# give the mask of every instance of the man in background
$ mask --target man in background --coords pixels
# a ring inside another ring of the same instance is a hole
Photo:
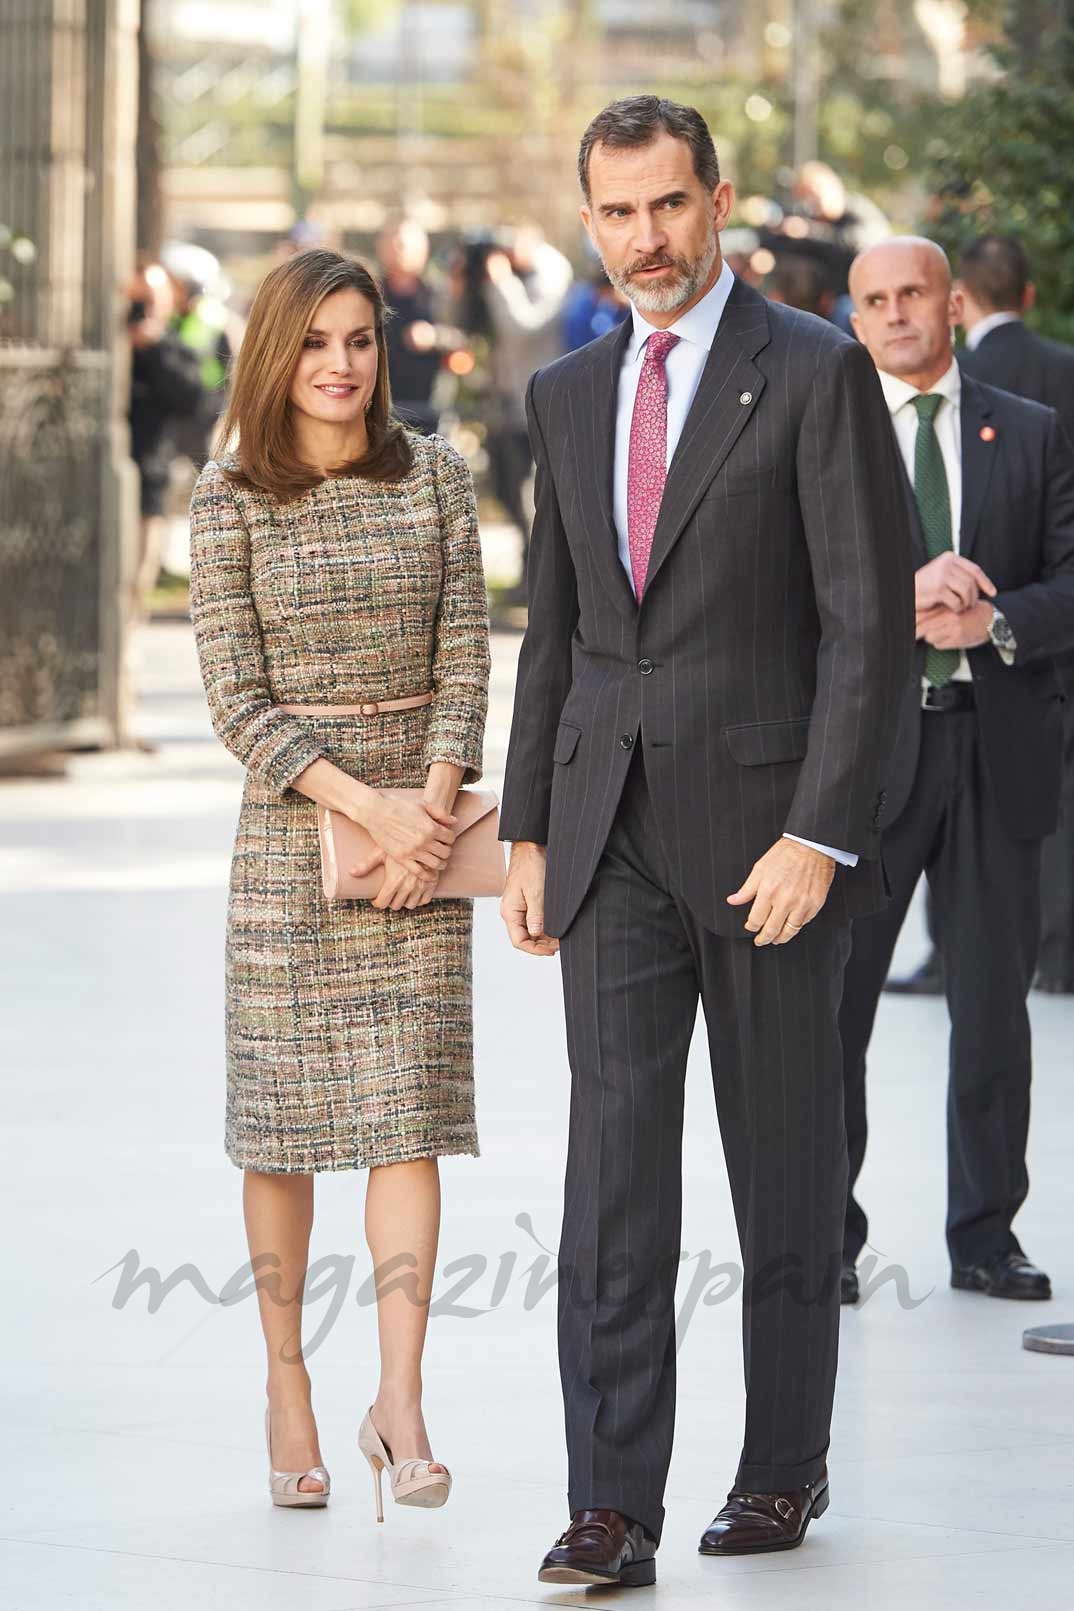
[[[202,390],[197,409],[177,422],[174,435],[178,454],[188,458],[196,471],[200,471],[212,451],[212,440],[226,401],[226,390],[232,357],[241,335],[225,299],[229,289],[222,276],[218,260],[208,250],[187,242],[166,242],[160,259],[172,283],[174,306],[169,328],[195,357]]]
[[[619,290],[611,283],[603,269],[598,267],[574,285],[565,304],[563,322],[563,352],[574,351],[606,334],[627,316],[629,303]]]
[[[1035,292],[1027,256],[1017,237],[989,234],[974,240],[959,257],[959,286],[966,343],[957,355],[962,373],[1055,409],[1070,439],[1074,442],[1074,349],[1041,337],[1024,323],[1024,315],[1034,306]],[[1059,828],[1042,846],[1041,937],[1035,988],[1058,994],[1074,993],[1074,653],[1056,656],[1057,671],[1068,695],[1064,708],[1063,775]],[[932,900],[926,902],[930,950],[924,961],[908,976],[888,980],[885,989],[898,994],[940,995],[944,990],[944,969],[935,939]]]
[[[835,298],[821,264],[807,257],[788,254],[778,258],[763,287],[764,294],[769,299],[828,320],[832,320]]]
[[[131,456],[138,466],[140,481],[140,517],[137,552],[130,568],[125,608],[127,633],[144,618],[148,596],[160,573],[168,490],[172,464],[178,454],[177,435],[182,424],[198,416],[206,401],[196,354],[182,342],[172,326],[174,303],[172,283],[163,266],[156,262],[140,268],[128,287],[127,327],[131,351],[131,378],[129,416]],[[129,676],[124,666],[121,725],[128,742],[133,699]],[[150,748],[145,741],[137,740],[137,747]]]
[[[913,537],[918,651],[887,773],[888,815],[881,849],[893,897],[885,911],[855,920],[840,1012],[850,1176],[844,1243],[843,1301],[857,1298],[856,1260],[866,1241],[867,1219],[854,1193],[866,1145],[865,1059],[880,992],[909,902],[923,872],[932,893],[952,1026],[948,1090],[948,1243],[952,1286],[1001,1298],[1047,1299],[1051,1294],[1048,1276],[1029,1262],[1011,1226],[1029,1190],[1026,1164],[1031,1072],[1030,1030],[1026,1003],[1039,945],[1040,844],[1057,826],[1062,732],[1054,656],[1074,647],[1074,454],[1056,412],[961,375],[954,358],[951,331],[963,314],[945,254],[932,241],[899,236],[859,254],[850,273],[855,328],[877,365],[903,464]]]
[[[1026,253],[1016,237],[991,234],[972,242],[958,262],[966,344],[959,356],[963,373],[1054,408],[1074,442],[1074,348],[1044,338],[1028,327],[1023,317],[1035,304],[1035,290]],[[1074,653],[1057,656],[1058,673],[1065,687],[1062,795],[1059,830],[1045,841],[1042,851],[1042,925],[1036,988],[1054,994],[1074,994]]]
[[[414,218],[400,217],[389,222],[376,239],[376,254],[382,273],[382,289],[392,313],[385,331],[394,410],[407,422],[426,435],[438,431],[439,410],[432,397],[441,361],[433,290],[424,278],[430,256],[427,232]]]
[[[564,349],[563,320],[565,304],[574,276],[569,260],[545,239],[537,226],[524,225],[514,232],[509,250],[492,250],[486,258],[484,294],[491,325],[490,367],[492,391],[487,442],[494,489],[509,518],[519,532],[522,545],[521,576],[512,596],[525,603],[526,599],[531,516],[523,492],[534,468],[523,403],[531,373],[561,355]]]

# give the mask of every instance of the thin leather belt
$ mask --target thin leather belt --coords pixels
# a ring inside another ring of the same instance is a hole
[[[925,687],[922,693],[921,705],[924,710],[946,712],[971,710],[975,708],[974,690],[972,684],[964,681],[951,681],[941,687],[929,686]]]
[[[393,700],[372,701],[346,705],[281,705],[277,707],[288,714],[316,716],[333,716],[356,715],[372,716],[385,712],[414,709],[430,704],[434,698],[433,691]]]

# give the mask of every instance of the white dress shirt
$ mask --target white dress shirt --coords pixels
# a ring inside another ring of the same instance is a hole
[[[961,449],[961,375],[957,364],[953,359],[947,371],[929,390],[944,399],[936,413],[934,423],[947,480],[950,507],[953,550],[959,553],[962,496]],[[896,376],[880,371],[879,376],[891,416],[896,437],[910,481],[913,486],[918,417],[912,401],[921,394],[917,388]],[[966,653],[960,650],[958,666],[951,680],[973,681]]]
[[[680,339],[666,356],[667,396],[667,426],[666,465],[670,465],[735,279],[725,259],[715,283],[700,300],[667,329]],[[613,509],[620,559],[633,592],[634,585],[629,546],[628,515],[628,483],[630,431],[646,341],[656,328],[632,305],[632,330],[625,347],[619,378],[613,474]],[[827,854],[844,865],[856,865],[857,855],[800,838],[796,835],[784,835]]]
[[[1020,322],[1021,315],[1012,311],[999,311],[986,316],[966,330],[965,339],[966,347],[971,351],[976,349],[987,334],[1003,325],[1013,322]]]

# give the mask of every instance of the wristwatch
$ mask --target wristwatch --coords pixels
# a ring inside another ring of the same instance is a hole
[[[993,605],[991,621],[988,628],[988,638],[999,654],[1004,663],[1008,665],[1013,664],[1017,647],[1016,639],[1007,618]]]

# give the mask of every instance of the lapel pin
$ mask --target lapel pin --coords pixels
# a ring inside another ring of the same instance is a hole
[[[994,428],[989,425],[980,427],[979,434],[980,439],[985,442],[991,442],[995,440],[996,432]]]
[[[748,391],[745,391],[740,394],[739,401],[741,405],[749,405],[752,401],[752,393]]]

